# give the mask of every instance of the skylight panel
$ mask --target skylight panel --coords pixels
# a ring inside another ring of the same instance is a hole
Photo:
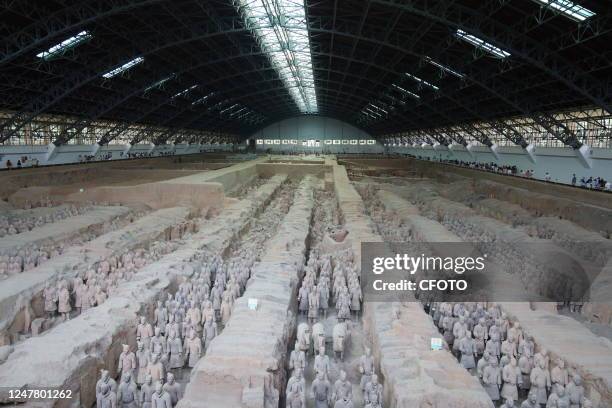
[[[381,117],[381,118],[389,113],[388,112],[375,106],[376,105],[368,104],[370,105],[366,105],[365,110],[374,114]]]
[[[420,96],[414,93],[409,91],[402,87],[396,84],[392,84],[392,88],[393,87],[398,90],[405,94],[406,94],[416,99],[420,99]]]
[[[241,113],[242,112],[243,112],[248,109],[245,107],[242,108],[236,111],[231,113],[231,114],[228,116],[233,117]]]
[[[144,58],[142,57],[137,57],[116,68],[102,75],[104,78],[108,79],[118,75],[122,73],[143,62],[144,62]]]
[[[547,7],[557,11],[566,16],[576,21],[581,22],[592,17],[596,15],[596,13],[586,8],[576,4],[568,0],[534,0],[534,1]]]
[[[278,73],[285,86],[302,113],[317,113],[318,109],[312,62],[312,58],[304,4],[304,0],[236,0],[236,6],[241,13],[247,27],[251,29],[261,48],[267,55],[272,65]]]
[[[420,84],[425,85],[437,91],[439,90],[439,87],[436,86],[432,84],[427,81],[413,75],[409,73],[405,73],[406,76],[411,79],[419,83]]]
[[[388,114],[388,111],[384,110],[386,109],[381,108],[376,105],[375,105],[372,103],[371,103],[367,106],[369,106],[377,110],[377,111],[381,111],[385,113],[386,114]]]
[[[212,92],[207,95],[198,99],[191,104],[194,105],[201,104],[203,103],[209,98],[215,95],[215,92]]]
[[[247,112],[243,114],[242,114],[235,119],[241,119],[245,118],[250,115],[254,113],[251,111],[249,111]]]
[[[151,85],[146,88],[145,88],[144,92],[147,92],[153,89],[161,87],[162,85],[172,79],[176,76],[176,74],[172,74],[172,75],[158,81]]]
[[[366,111],[374,115],[378,118],[382,118],[382,114],[381,114],[378,112],[374,111],[368,107],[366,107],[365,110]]]
[[[213,110],[219,109],[224,105],[230,101],[226,99],[221,101],[220,101],[215,104],[207,109],[210,111],[214,111]]]
[[[398,103],[405,106],[406,104],[403,100],[396,98],[393,96],[389,94],[385,94],[384,96],[389,99],[393,102]]]
[[[224,109],[220,111],[220,114],[224,114],[224,113],[232,110],[240,106],[237,104],[233,104],[233,105]]]
[[[493,45],[479,38],[460,29],[457,29],[456,34],[458,38],[462,39],[478,48],[483,50],[499,58],[508,58],[511,54],[505,51],[500,48]]]
[[[431,58],[427,56],[425,56],[425,58],[426,62],[439,68],[446,72],[451,74],[459,78],[464,78],[465,75],[456,71],[451,68],[437,62]]]
[[[367,111],[363,109],[361,113],[369,117],[374,119],[378,119],[378,117],[373,115]]]
[[[179,92],[172,97],[172,99],[183,96],[190,92],[192,90],[196,88],[199,85],[195,84]]]
[[[77,46],[82,43],[87,41],[92,38],[92,36],[89,31],[85,30],[80,32],[74,36],[68,38],[60,43],[53,46],[47,50],[35,55],[39,58],[44,60],[48,60],[52,59]]]

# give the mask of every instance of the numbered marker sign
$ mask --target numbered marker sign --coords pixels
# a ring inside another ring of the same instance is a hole
[[[431,349],[434,350],[441,350],[442,348],[442,339],[440,338],[431,338]]]
[[[258,306],[258,299],[253,298],[249,298],[248,301],[248,308],[251,310],[256,310]]]

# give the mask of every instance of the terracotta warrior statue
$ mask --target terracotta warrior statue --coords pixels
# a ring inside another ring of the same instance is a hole
[[[327,312],[329,308],[329,287],[324,283],[320,282],[318,286],[319,306],[321,310],[323,313],[323,317],[327,319]]]
[[[521,404],[520,408],[540,408],[540,406],[537,402],[537,395],[534,393],[530,393],[528,396],[527,400],[526,400]]]
[[[519,355],[523,356],[523,355],[529,358],[533,357],[535,353],[535,346],[533,338],[533,336],[529,335],[525,335],[527,336],[524,336],[522,341],[519,342],[518,351]]]
[[[183,353],[183,346],[180,338],[178,338],[175,331],[171,331],[168,338],[167,349],[169,354],[168,361],[168,369],[181,369],[184,364],[182,353]]]
[[[333,408],[354,408],[354,405],[351,399],[347,397],[344,397],[344,398],[337,400],[333,406]]]
[[[287,385],[286,391],[286,395],[289,395],[293,393],[299,393],[302,397],[303,402],[303,406],[306,407],[306,398],[305,400],[306,385],[302,370],[296,367],[293,374],[289,379]]]
[[[347,321],[343,321],[335,324],[332,333],[333,343],[334,359],[338,356],[342,362],[344,358],[344,353],[350,334]]]
[[[507,335],[508,339],[512,338],[516,344],[520,344],[523,340],[524,335],[519,322],[514,322],[512,326],[512,327],[508,328]]]
[[[137,388],[133,381],[130,372],[124,372],[122,376],[122,380],[117,390],[117,396],[118,408],[138,408],[138,395]]]
[[[154,312],[154,322],[156,326],[161,329],[161,334],[165,334],[165,328],[168,321],[168,313],[167,309],[163,307],[162,301],[157,301],[157,307]]]
[[[377,401],[381,406],[383,403],[383,389],[382,385],[378,381],[378,376],[375,374],[373,374],[370,382],[366,385],[364,393],[364,401],[366,405],[371,403],[373,401]]]
[[[296,342],[298,342],[300,350],[304,351],[307,356],[309,352],[311,344],[311,329],[308,323],[303,322],[298,325],[297,332],[297,337]]]
[[[135,354],[137,365],[136,383],[141,386],[145,382],[147,373],[147,367],[151,358],[149,351],[144,347],[144,343],[141,341],[137,341],[137,350]]]
[[[338,297],[337,302],[336,300],[337,318],[339,320],[345,320],[351,318],[350,305],[350,298],[348,294],[348,289],[345,285],[341,290]]]
[[[319,308],[319,300],[318,291],[316,285],[311,289],[312,295],[308,297],[309,304],[308,315],[309,322],[312,324],[318,320]]]
[[[216,322],[212,319],[208,319],[205,323],[203,329],[203,334],[204,338],[205,348],[207,348],[212,340],[216,337],[218,333],[217,330],[217,326]]]
[[[70,302],[70,294],[67,283],[64,281],[60,284],[60,288],[58,294],[58,311],[62,316],[64,320],[68,320],[70,316],[71,307]]]
[[[306,357],[304,351],[300,350],[298,341],[296,341],[294,350],[291,352],[290,357],[288,363],[289,367],[288,367],[291,372],[296,369],[304,369],[306,365]]]
[[[330,404],[331,400],[332,393],[331,386],[329,382],[325,377],[324,372],[318,372],[316,377],[312,384],[311,389],[312,394],[314,398],[315,404],[315,408],[328,408]]]
[[[161,330],[158,326],[155,329],[155,334],[150,340],[150,350],[151,354],[158,354],[161,356],[165,356],[167,352],[167,345],[166,340],[161,334]]]
[[[478,362],[476,368],[476,374],[478,378],[482,380],[482,378],[484,373],[484,369],[489,365],[489,360],[492,358],[490,353],[486,351],[485,351],[482,357]]]
[[[81,277],[77,277],[74,281],[73,286],[73,292],[75,299],[75,307],[78,315],[79,313],[80,315],[82,304],[82,299],[83,293],[86,289],[86,287]]]
[[[565,387],[569,382],[569,374],[567,368],[565,368],[565,363],[563,359],[559,358],[558,357],[556,366],[552,368],[550,376],[551,376],[551,380],[552,384],[559,384]]]
[[[359,363],[359,371],[362,375],[360,383],[361,388],[364,392],[366,386],[370,381],[372,376],[374,373],[374,361],[371,355],[371,351],[367,346],[365,349],[365,355],[362,356]]]
[[[229,319],[231,315],[232,308],[232,304],[228,297],[224,297],[221,304],[220,311],[220,316],[223,326],[225,326],[229,320]]]
[[[550,372],[546,368],[546,363],[544,359],[537,359],[538,364],[532,369],[530,376],[531,388],[530,392],[536,394],[538,404],[547,404],[547,390],[549,390],[551,386]]]
[[[99,389],[96,395],[96,408],[117,408],[117,398],[115,392],[112,391],[109,384],[102,384]]]
[[[309,309],[309,292],[308,287],[304,286],[301,286],[298,293],[298,297],[299,311],[303,314],[307,314]]]
[[[501,397],[507,399],[511,399],[514,401],[518,401],[518,386],[522,381],[522,377],[521,372],[518,366],[515,358],[512,358],[510,363],[503,367],[502,372],[503,386],[501,390]]]
[[[84,283],[81,292],[81,312],[83,312],[93,307],[94,307],[96,301],[93,292],[89,290],[89,289]]]
[[[109,394],[102,391],[108,386],[108,391],[112,393],[113,398],[115,398],[116,384],[115,380],[110,377],[108,370],[103,369],[101,372],[101,377],[98,381],[96,385],[96,394],[98,402],[97,408],[105,408],[100,405],[100,401],[101,401],[100,397],[104,394],[104,400],[109,401]],[[113,408],[115,407],[116,399],[114,399]],[[111,408],[110,404],[108,407]]]
[[[189,333],[189,337],[185,340],[184,349],[185,356],[187,360],[188,367],[193,368],[201,356],[202,350],[202,342],[200,338],[196,334],[195,330],[191,329]]]
[[[166,327],[165,331],[166,337],[169,337],[170,332],[173,331],[176,333],[177,337],[180,337],[181,330],[181,326],[175,319],[175,315],[176,314],[172,313],[169,316],[169,320],[167,324],[166,323]]]
[[[292,391],[291,393],[286,396],[286,408],[305,408],[304,401],[304,399],[301,393],[297,391]]]
[[[566,388],[566,391],[569,397],[570,401],[570,408],[581,408],[581,403],[585,396],[585,392],[580,375],[574,374],[571,381]]]
[[[351,287],[350,292],[350,298],[351,300],[350,307],[352,313],[353,311],[356,316],[359,316],[361,310],[362,294],[361,287],[357,284],[356,284]]]
[[[516,344],[513,337],[508,337],[507,339],[503,341],[501,347],[501,351],[502,355],[505,355],[509,357],[507,358],[512,358],[516,357],[517,353],[517,349]]]
[[[97,286],[95,292],[95,297],[94,295],[95,301],[97,306],[99,306],[105,302],[108,297],[105,292],[104,292],[100,286]]]
[[[518,361],[518,366],[521,372],[522,381],[519,384],[520,389],[527,393],[531,388],[530,376],[533,368],[533,362],[531,358],[529,358],[525,355],[521,355]]]
[[[122,344],[123,350],[119,357],[118,368],[117,370],[123,374],[129,374],[133,377],[137,366],[136,361],[136,357],[134,353],[130,349],[128,344]]]
[[[325,379],[329,379],[330,366],[330,362],[329,358],[325,353],[325,348],[320,346],[319,354],[315,356],[314,363],[314,369],[315,373],[322,373]]]
[[[173,408],[171,397],[168,392],[164,391],[161,382],[157,382],[155,385],[155,391],[152,395],[152,405],[151,403],[152,408]]]
[[[341,369],[339,379],[335,383],[333,387],[332,399],[333,401],[344,400],[352,401],[352,387],[351,383],[347,379],[347,375],[345,371]]]
[[[149,363],[147,367],[147,375],[151,375],[153,382],[157,382],[161,381],[164,377],[164,367],[160,359],[159,354],[153,354]]]
[[[477,353],[477,347],[472,337],[472,335],[469,331],[465,331],[464,336],[460,339],[456,339],[454,340],[459,343],[458,351],[459,350],[461,354],[460,364],[466,369],[469,370],[476,368],[475,357]]]
[[[500,399],[501,371],[498,364],[497,358],[493,355],[490,359],[490,364],[484,368],[483,372],[483,376],[482,380],[484,384],[484,387],[492,401],[497,401]]]
[[[375,394],[372,394],[369,402],[364,405],[364,408],[382,408],[382,402],[380,401],[379,400],[378,394],[374,393]]]
[[[50,282],[47,282],[45,288],[43,292],[44,302],[44,309],[47,314],[49,318],[53,318],[57,310],[57,305],[58,297],[56,289]]]
[[[326,338],[325,327],[322,322],[318,322],[313,324],[311,329],[312,347],[313,351],[320,354],[321,348],[325,349],[326,343]]]
[[[538,352],[534,355],[534,366],[540,366],[539,362],[542,361],[544,365],[542,368],[547,370],[548,372],[549,370],[549,366],[550,358],[548,355],[548,350],[543,348]]]
[[[141,408],[152,408],[152,396],[155,391],[154,388],[151,375],[146,375],[145,380],[141,387],[140,400],[139,398]]]
[[[546,406],[548,408],[560,408],[563,403],[564,408],[569,408],[570,400],[568,395],[566,394],[565,387],[559,384],[555,384],[552,388],[553,390],[550,394]]]
[[[163,391],[167,392],[170,396],[171,402],[174,407],[182,397],[182,392],[180,384],[175,381],[174,374],[168,372],[167,377],[167,382],[163,386]]]

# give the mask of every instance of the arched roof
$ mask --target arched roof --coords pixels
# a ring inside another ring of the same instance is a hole
[[[307,31],[318,114],[346,121],[375,135],[479,121],[489,121],[520,145],[520,134],[497,119],[514,115],[525,115],[572,147],[579,144],[574,134],[550,113],[560,109],[596,107],[612,114],[612,33],[612,8],[610,2],[590,0],[575,3],[594,14],[583,19],[542,4],[542,0],[485,1],[467,0],[305,0],[303,24]],[[300,113],[300,108],[267,54],[269,50],[254,33],[254,26],[245,19],[245,4],[260,2],[275,7],[282,3],[301,6],[303,0],[119,0],[37,1],[11,2],[0,11],[2,38],[0,52],[0,108],[11,113],[0,121],[0,143],[43,113],[73,115],[76,119],[66,125],[57,143],[64,143],[93,121],[106,119],[174,128],[213,129],[247,135],[267,125]],[[56,58],[46,60],[36,55],[63,41],[86,31],[88,39]],[[138,56],[144,61],[118,77],[107,79],[101,75]],[[298,30],[271,14],[269,29]]]

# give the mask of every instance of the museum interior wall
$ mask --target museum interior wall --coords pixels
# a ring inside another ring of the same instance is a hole
[[[468,150],[461,146],[453,145],[451,149],[438,150],[431,146],[421,147],[389,146],[388,151],[395,154],[410,155],[431,160],[455,160],[467,162],[490,163],[495,163],[499,165],[514,165],[521,170],[532,170],[535,178],[544,179],[546,172],[550,173],[552,181],[569,184],[574,173],[579,180],[581,177],[600,176],[605,178],[612,173],[612,149],[593,148],[588,167],[579,157],[574,150],[568,147],[536,147],[532,155],[525,150],[517,146],[500,146],[495,155],[487,146],[476,146]]]
[[[148,155],[153,157],[167,155],[184,155],[204,152],[229,151],[240,148],[229,144],[174,144],[156,146],[152,144],[144,144],[130,145],[116,144],[101,146],[94,144],[70,144],[53,148],[45,145],[16,145],[0,146],[0,169],[6,168],[6,163],[9,159],[15,167],[18,160],[27,155],[29,161],[37,159],[39,165],[55,165],[81,162],[79,156],[93,156],[95,160],[119,160],[128,158],[130,154],[134,156]]]

